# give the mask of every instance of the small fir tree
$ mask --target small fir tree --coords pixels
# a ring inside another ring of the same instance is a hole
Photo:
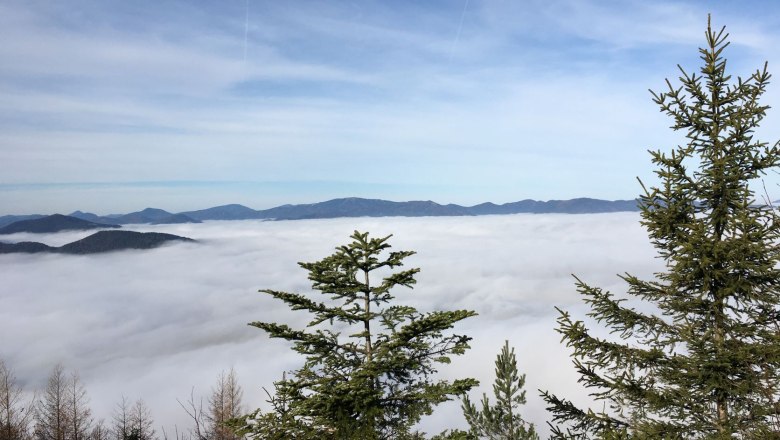
[[[13,371],[0,358],[0,440],[27,440],[31,438],[30,427],[34,414],[34,401],[25,401],[22,386],[18,383]]]
[[[156,438],[151,412],[142,399],[138,399],[130,409],[129,416],[129,425],[130,429],[129,440],[155,440]]]
[[[231,367],[227,374],[223,371],[220,375],[217,383],[208,401],[209,407],[209,412],[206,416],[208,423],[208,438],[212,440],[237,440],[240,438],[226,425],[229,421],[242,415],[243,411],[242,397],[244,392],[238,382],[235,370]]]
[[[105,422],[101,419],[94,424],[89,436],[89,440],[111,440],[112,438],[110,430],[105,426]]]
[[[421,313],[411,307],[394,304],[391,290],[397,286],[412,287],[417,269],[396,271],[413,252],[397,251],[382,255],[390,246],[386,241],[391,237],[369,238],[368,233],[354,232],[351,243],[338,247],[334,254],[314,263],[298,263],[308,271],[313,288],[330,301],[299,294],[268,290],[261,291],[283,301],[293,310],[303,310],[314,315],[306,330],[295,330],[283,324],[256,322],[249,324],[266,331],[271,337],[289,340],[306,359],[304,366],[275,383],[276,394],[271,401],[275,411],[265,413],[259,410],[245,418],[242,432],[261,438],[330,438],[392,439],[412,437],[412,427],[424,415],[430,414],[434,406],[468,390],[477,383],[474,379],[434,380],[437,364],[450,362],[450,356],[462,354],[468,347],[469,336],[443,334],[461,320],[476,315],[471,311],[462,310]],[[384,276],[379,282],[371,276],[378,273]]]
[[[491,405],[488,397],[484,393],[481,402],[481,411],[470,400],[467,395],[462,398],[462,407],[465,417],[471,428],[471,434],[479,438],[494,440],[539,440],[538,436],[533,425],[525,421],[519,413],[519,406],[526,404],[525,375],[518,375],[517,363],[513,347],[510,351],[508,340],[504,345],[495,362],[495,370],[496,378],[492,388],[496,401],[495,405]]]
[[[708,22],[701,75],[681,73],[679,89],[670,84],[667,93],[653,94],[655,103],[674,120],[672,129],[684,131],[689,142],[668,154],[657,151],[651,153],[661,185],[646,189],[640,204],[643,223],[667,268],[650,282],[625,274],[629,296],[652,307],[632,307],[610,293],[577,280],[577,288],[591,309],[589,316],[622,338],[622,342],[593,336],[584,323],[561,311],[558,330],[573,353],[574,363],[584,385],[591,390],[591,396],[605,405],[601,410],[583,410],[570,401],[543,392],[553,416],[553,435],[558,438],[695,439],[759,439],[780,438],[778,395],[780,391],[780,314],[780,247],[780,223],[772,209],[756,202],[749,184],[780,164],[780,149],[754,139],[754,132],[768,107],[758,103],[770,79],[765,67],[746,78],[731,82],[722,53],[728,44],[724,29],[713,31]]]

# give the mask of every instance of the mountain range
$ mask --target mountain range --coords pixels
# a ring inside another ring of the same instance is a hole
[[[102,223],[85,220],[71,216],[67,216],[58,214],[39,218],[20,220],[2,227],[0,227],[0,235],[12,234],[21,232],[36,233],[50,233],[68,230],[86,230],[106,228],[120,228],[121,226],[105,222]]]
[[[0,242],[0,254],[11,253],[36,253],[45,252],[69,254],[89,254],[131,249],[151,249],[170,241],[195,242],[192,239],[171,234],[157,233],[153,232],[145,233],[130,231],[107,230],[98,232],[82,239],[57,247],[52,247],[42,243],[34,242],[28,242],[10,243]]]
[[[73,212],[69,216],[95,223],[118,225],[133,224],[197,223],[207,220],[237,220],[254,219],[277,220],[318,219],[345,217],[424,216],[462,216],[531,213],[558,213],[575,214],[638,211],[637,200],[619,200],[613,201],[588,198],[579,198],[568,200],[539,201],[530,199],[498,205],[490,202],[467,207],[454,204],[441,205],[432,201],[417,201],[397,202],[375,199],[353,198],[341,198],[312,204],[285,205],[263,210],[255,210],[242,205],[234,204],[219,206],[201,210],[173,213],[159,209],[149,208],[136,212],[103,216],[80,211]],[[44,215],[0,215],[0,228],[21,220],[41,219]]]
[[[92,222],[103,223],[114,223],[122,225],[127,224],[161,224],[184,223],[200,223],[200,221],[189,217],[183,214],[174,214],[161,209],[147,208],[141,211],[117,215],[99,216],[95,214],[76,211],[68,215]]]

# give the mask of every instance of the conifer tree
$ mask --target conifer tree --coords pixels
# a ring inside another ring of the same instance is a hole
[[[220,375],[216,386],[212,391],[211,397],[209,399],[209,413],[207,417],[209,424],[207,437],[212,440],[237,440],[240,438],[227,426],[227,422],[242,415],[243,411],[242,399],[243,391],[237,380],[235,371],[232,367],[227,374],[223,371]]]
[[[130,409],[129,415],[130,429],[129,440],[152,440],[156,439],[155,432],[153,428],[153,421],[150,410],[142,399],[138,399]]]
[[[276,394],[271,399],[274,411],[266,413],[258,410],[246,417],[243,431],[259,438],[329,438],[394,439],[412,437],[412,426],[424,415],[431,413],[434,406],[466,391],[476,384],[474,379],[435,380],[436,364],[450,362],[450,356],[462,354],[468,347],[469,336],[443,334],[456,323],[476,313],[464,310],[421,313],[411,307],[395,304],[391,290],[396,286],[412,287],[417,269],[395,271],[413,251],[396,251],[381,255],[391,246],[386,242],[390,237],[374,238],[356,231],[347,245],[338,247],[335,253],[315,263],[298,263],[308,271],[313,288],[323,296],[315,297],[272,290],[261,291],[283,301],[293,310],[303,310],[314,316],[305,330],[295,330],[284,324],[256,322],[250,324],[266,331],[272,337],[292,341],[295,350],[306,357],[304,366],[275,383]],[[384,277],[376,280],[377,273]]]
[[[112,416],[112,425],[110,431],[111,437],[117,440],[152,440],[156,439],[151,412],[142,399],[138,399],[134,404],[130,404],[125,396],[122,396],[121,400],[116,406]]]
[[[83,385],[77,373],[73,372],[67,382],[65,394],[65,409],[68,421],[68,440],[87,440],[91,430],[92,423],[91,414],[91,410],[88,405],[88,397]]]
[[[90,433],[89,438],[91,440],[111,440],[111,434],[110,430],[106,428],[104,420],[101,419],[95,423]]]
[[[526,403],[526,392],[523,388],[525,383],[525,374],[519,376],[514,348],[510,349],[507,340],[504,345],[495,362],[495,370],[496,378],[492,388],[496,401],[495,405],[491,405],[488,397],[484,393],[481,402],[482,410],[478,409],[470,400],[467,395],[462,398],[462,407],[465,417],[471,428],[471,433],[478,438],[494,440],[539,440],[538,436],[533,425],[525,421],[519,413],[519,406]]]
[[[67,399],[67,380],[63,366],[58,363],[54,368],[48,379],[47,384],[37,405],[35,432],[35,438],[38,440],[66,440],[69,430],[68,416],[66,403]]]
[[[780,148],[759,141],[753,136],[768,107],[758,102],[770,79],[765,66],[746,79],[730,79],[722,53],[728,44],[726,30],[714,31],[707,20],[706,47],[700,49],[703,65],[700,75],[681,72],[679,88],[667,81],[668,91],[653,95],[654,100],[673,121],[672,128],[684,132],[688,143],[667,153],[650,151],[661,184],[645,190],[640,200],[642,222],[666,267],[652,282],[627,274],[623,276],[631,302],[577,279],[577,288],[589,307],[591,319],[622,339],[595,337],[585,324],[561,310],[558,329],[567,345],[573,349],[574,366],[599,406],[596,410],[582,409],[567,399],[543,392],[553,417],[553,435],[559,438],[694,439],[759,439],[780,438],[778,419],[780,384],[780,334],[777,329],[780,310],[780,250],[778,243],[780,224],[773,210],[757,201],[751,184],[780,163]]]
[[[115,408],[112,415],[111,433],[113,438],[117,440],[126,440],[130,437],[132,425],[131,416],[131,407],[126,397],[122,396],[120,401]]]
[[[17,381],[13,371],[0,358],[0,440],[26,440],[30,438],[30,425],[34,412],[34,406],[33,402],[28,402],[24,400],[23,390]]]

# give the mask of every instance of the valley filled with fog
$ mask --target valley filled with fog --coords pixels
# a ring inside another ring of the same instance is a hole
[[[302,292],[311,290],[305,272],[296,262],[313,262],[331,254],[335,246],[348,243],[352,230],[369,231],[372,236],[395,234],[389,241],[394,250],[413,250],[418,253],[407,260],[408,266],[421,268],[415,288],[394,290],[397,301],[427,311],[470,308],[480,315],[461,322],[454,332],[473,336],[472,349],[440,370],[442,377],[475,377],[483,383],[478,392],[489,391],[493,380],[494,359],[506,338],[516,350],[520,372],[527,374],[528,403],[522,412],[545,433],[548,416],[536,389],[543,388],[582,403],[587,393],[578,387],[568,352],[555,331],[556,305],[582,319],[584,312],[571,273],[589,283],[620,294],[626,289],[617,275],[626,272],[648,279],[662,267],[635,213],[575,215],[517,215],[466,217],[372,218],[287,221],[212,221],[201,224],[126,226],[128,230],[164,232],[194,238],[198,243],[174,244],[147,251],[129,251],[83,256],[48,254],[0,255],[0,279],[3,285],[0,300],[0,354],[27,390],[41,389],[54,365],[61,362],[67,370],[78,371],[88,392],[95,418],[110,419],[111,411],[123,395],[132,401],[142,397],[151,409],[156,429],[188,426],[188,420],[176,400],[187,401],[194,386],[194,396],[207,395],[221,371],[234,367],[245,393],[244,402],[248,409],[265,406],[263,386],[270,390],[283,371],[299,367],[303,361],[284,340],[270,340],[262,331],[246,324],[251,321],[276,321],[302,328],[309,316],[288,311],[284,304],[256,291],[263,288]],[[421,425],[428,433],[465,425],[457,402],[440,406]],[[90,231],[49,234],[17,234],[3,238],[8,241],[37,241],[56,246],[90,235]]]

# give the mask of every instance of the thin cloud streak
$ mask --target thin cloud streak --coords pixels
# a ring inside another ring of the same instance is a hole
[[[634,178],[647,164],[646,148],[666,148],[680,142],[653,105],[645,89],[662,87],[664,78],[676,76],[675,63],[694,67],[707,11],[696,3],[560,1],[523,3],[471,1],[467,8],[416,3],[318,4],[251,3],[236,1],[213,5],[128,3],[109,8],[99,3],[71,2],[66,6],[12,1],[0,5],[0,26],[5,30],[0,55],[17,61],[0,65],[0,161],[6,165],[1,183],[167,180],[332,180],[399,182],[421,185],[416,195],[392,197],[443,199],[443,192],[422,193],[428,183],[495,187],[499,194],[483,194],[482,199],[599,197],[626,198],[635,196]],[[727,56],[744,75],[767,59],[776,58],[777,31],[759,16],[734,13],[726,3],[711,5],[716,22],[727,24],[735,41]],[[13,211],[42,211],[45,204],[30,200]],[[768,119],[765,139],[780,137],[780,131]],[[449,199],[457,204],[482,201]],[[778,95],[770,90],[769,103]]]

